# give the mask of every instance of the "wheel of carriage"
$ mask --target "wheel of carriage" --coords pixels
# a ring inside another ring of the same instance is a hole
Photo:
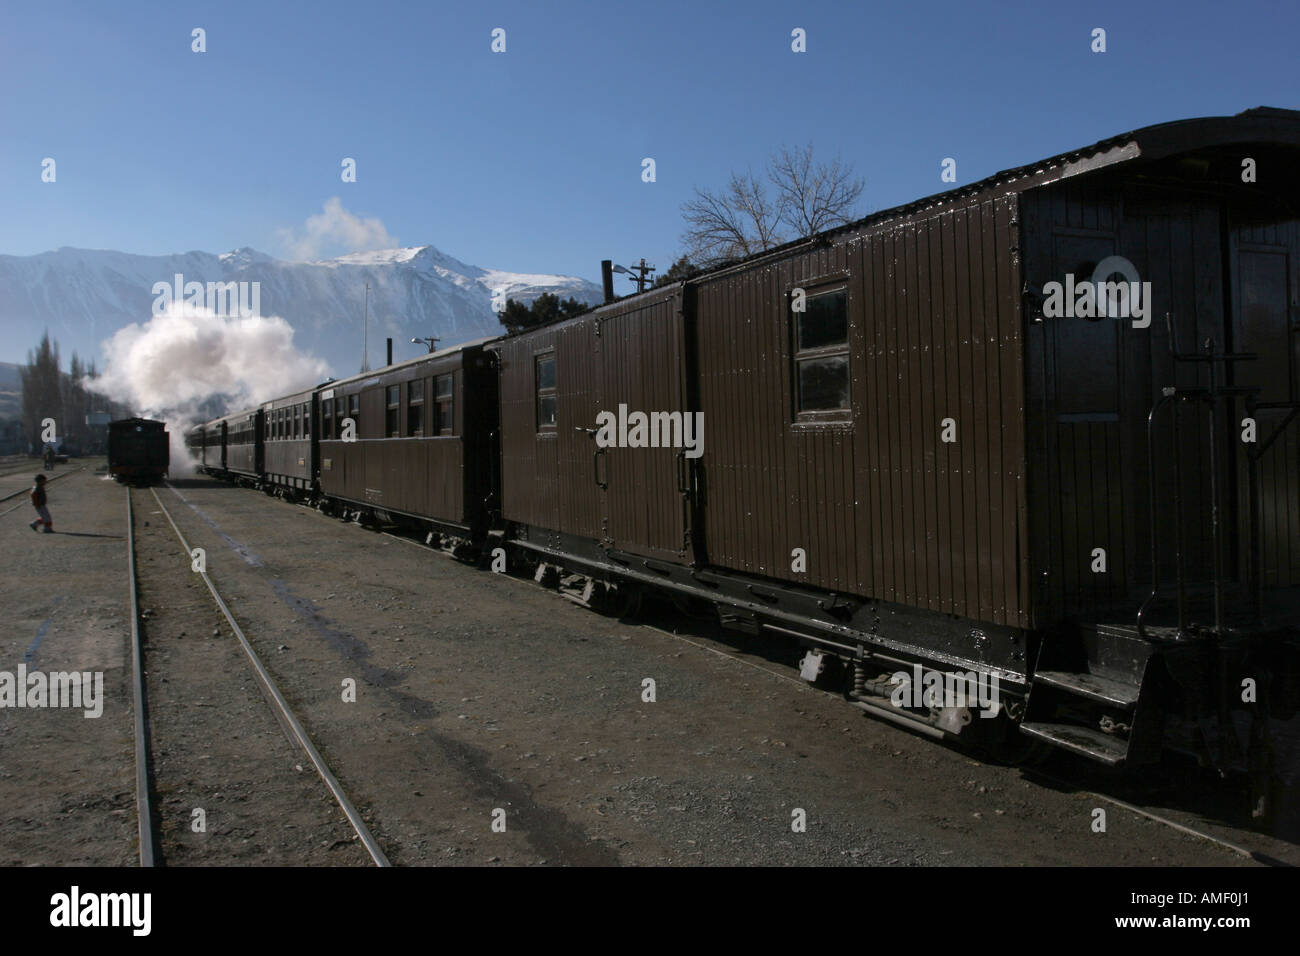
[[[604,616],[616,618],[634,618],[641,610],[645,592],[637,586],[622,583],[607,586],[598,600],[592,604],[593,609]]]
[[[687,595],[678,594],[674,592],[670,594],[671,602],[679,612],[689,617],[700,620],[717,621],[717,606],[708,600]]]
[[[1004,708],[994,719],[975,721],[976,725],[983,724],[981,738],[973,742],[986,752],[989,757],[995,761],[1009,766],[1031,768],[1044,763],[1054,751],[1053,747],[1044,741],[1020,732],[1018,722],[1009,719]]]

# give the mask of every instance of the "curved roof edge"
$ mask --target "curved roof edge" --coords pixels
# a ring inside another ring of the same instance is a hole
[[[766,258],[786,253],[803,246],[824,243],[837,236],[1000,188],[1009,193],[1022,192],[1067,178],[1138,160],[1152,161],[1199,149],[1235,144],[1273,143],[1300,147],[1300,111],[1262,106],[1233,115],[1187,119],[1151,125],[1103,139],[1095,143],[1017,167],[1002,170],[977,181],[893,207],[875,211],[855,221],[810,236],[797,239],[747,257],[714,266],[691,278],[691,282],[749,266]]]

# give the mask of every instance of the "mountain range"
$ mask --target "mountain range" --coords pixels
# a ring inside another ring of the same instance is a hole
[[[332,259],[304,262],[282,261],[247,247],[223,254],[201,252],[156,256],[66,247],[32,256],[0,256],[0,360],[23,362],[46,328],[59,343],[64,359],[74,350],[85,358],[99,358],[101,343],[124,325],[149,321],[156,298],[154,283],[172,284],[179,273],[185,282],[259,282],[260,314],[281,316],[294,328],[296,348],[325,359],[336,376],[355,373],[361,366],[364,316],[368,313],[369,364],[374,368],[384,364],[384,337],[393,336],[395,361],[421,353],[423,346],[409,344],[412,337],[437,336],[441,348],[503,331],[492,305],[493,295],[529,303],[546,292],[596,305],[602,299],[599,285],[573,276],[518,273],[469,265],[428,246],[356,253]]]

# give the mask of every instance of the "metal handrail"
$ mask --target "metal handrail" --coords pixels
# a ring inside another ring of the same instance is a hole
[[[1211,633],[1218,635],[1223,631],[1223,553],[1220,507],[1219,472],[1218,409],[1220,400],[1230,401],[1238,395],[1246,396],[1248,407],[1262,407],[1251,402],[1261,388],[1254,386],[1232,386],[1219,383],[1219,366],[1221,362],[1226,373],[1232,362],[1257,360],[1257,353],[1218,352],[1213,337],[1207,339],[1201,352],[1183,352],[1179,347],[1171,312],[1165,313],[1169,353],[1175,363],[1203,362],[1208,364],[1209,382],[1207,387],[1180,388],[1176,385],[1161,387],[1161,396],[1149,411],[1147,425],[1147,448],[1149,472],[1152,590],[1138,609],[1136,622],[1139,636],[1147,638],[1145,617],[1161,588],[1160,557],[1156,496],[1155,427],[1158,414],[1167,403],[1174,408],[1172,436],[1174,476],[1175,564],[1177,583],[1178,638],[1184,637],[1188,628],[1183,560],[1184,548],[1184,528],[1181,489],[1181,450],[1178,401],[1204,402],[1209,408],[1209,463],[1211,540],[1213,564],[1212,592],[1213,622]],[[1255,456],[1249,455],[1251,474],[1250,486],[1252,577],[1258,572],[1259,522],[1259,491]],[[1262,613],[1262,585],[1255,579],[1256,614]],[[1284,428],[1295,414],[1294,410],[1280,428]],[[1277,437],[1276,433],[1270,437],[1269,444]]]

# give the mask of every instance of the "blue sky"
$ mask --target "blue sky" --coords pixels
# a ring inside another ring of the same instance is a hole
[[[680,247],[680,205],[695,185],[720,187],[731,169],[760,168],[778,145],[811,143],[820,158],[840,154],[866,180],[863,213],[940,191],[940,160],[955,157],[959,184],[1155,121],[1234,113],[1256,105],[1300,106],[1300,5],[1291,2],[1029,3],[561,3],[128,3],[6,3],[0,18],[0,253],[26,255],[66,245],[150,254],[251,246],[283,258],[303,249],[304,223],[336,196],[348,214],[371,221],[368,237],[390,235],[403,245],[432,244],[469,263],[511,270],[576,274],[598,281],[599,260],[646,258],[664,268]],[[340,182],[342,158],[357,159],[357,183]],[[1107,53],[1090,52],[1092,28],[1107,30]],[[41,160],[57,160],[57,184],[41,183]],[[206,29],[207,53],[191,52],[192,28]],[[491,53],[491,30],[506,29],[506,53]],[[790,33],[807,30],[807,53],[792,53]],[[655,158],[657,182],[641,180],[642,158]],[[352,251],[325,236],[320,255]]]

